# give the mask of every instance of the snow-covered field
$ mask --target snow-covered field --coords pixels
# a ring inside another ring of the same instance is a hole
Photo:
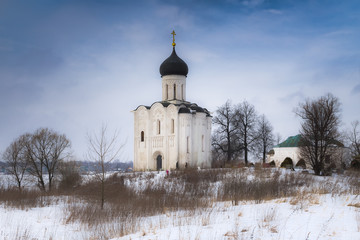
[[[287,199],[279,199],[260,204],[242,203],[238,206],[233,206],[229,203],[225,203],[217,204],[213,209],[198,213],[193,216],[183,216],[179,213],[156,216],[156,220],[163,223],[160,225],[152,225],[135,234],[130,235],[117,239],[211,239],[318,239],[360,239],[360,211],[354,207],[348,206],[357,196],[335,197],[328,194],[321,196],[317,196],[305,206],[291,205]],[[151,217],[147,220],[151,222]]]
[[[213,201],[211,207],[188,210],[181,210],[173,212],[166,209],[159,215],[140,218],[130,224],[134,225],[125,236],[120,237],[117,230],[120,223],[115,221],[101,225],[91,226],[83,223],[68,221],[67,197],[58,197],[59,199],[49,206],[26,209],[22,210],[11,208],[2,204],[0,208],[0,239],[130,239],[167,239],[299,239],[342,239],[347,240],[360,239],[360,197],[347,190],[347,179],[341,175],[331,177],[313,177],[320,187],[324,185],[330,186],[337,191],[322,193],[320,189],[304,192],[299,189],[297,196],[260,201],[240,201],[236,206],[230,201]],[[149,178],[139,177],[126,182],[127,187],[137,188],[139,192]],[[164,181],[166,174],[162,172],[153,176],[151,180],[154,186]],[[289,174],[285,170],[279,170],[284,174]],[[255,176],[249,174],[249,179]]]

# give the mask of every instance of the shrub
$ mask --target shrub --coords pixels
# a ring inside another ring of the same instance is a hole
[[[82,180],[80,173],[78,164],[74,161],[71,161],[67,162],[62,162],[59,166],[59,170],[61,177],[59,184],[59,189],[62,190],[68,190],[80,185]]]
[[[10,188],[6,189],[1,187],[0,192],[0,202],[4,202],[5,206],[22,209],[26,209],[35,207],[39,207],[48,206],[51,202],[49,198],[44,195],[45,194],[37,190],[33,190],[25,189],[21,191],[15,188]]]

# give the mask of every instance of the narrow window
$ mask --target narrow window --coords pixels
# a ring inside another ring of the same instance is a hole
[[[176,84],[174,84],[174,99],[176,99]]]
[[[184,96],[183,87],[183,83],[181,86],[181,96],[182,100],[184,100]]]
[[[168,100],[168,84],[166,84],[166,100]]]
[[[157,133],[160,134],[161,132],[161,125],[160,120],[157,120]]]
[[[141,131],[141,142],[144,142],[144,131]]]
[[[175,128],[174,124],[175,125],[174,123],[174,119],[172,119],[171,122],[171,133],[174,134],[174,129],[175,131],[174,126]]]
[[[202,135],[202,152],[204,152],[204,135]]]
[[[187,137],[187,153],[189,153],[189,137]]]

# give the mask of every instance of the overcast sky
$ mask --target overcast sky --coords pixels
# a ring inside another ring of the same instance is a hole
[[[58,1],[40,0],[34,1],[0,0],[0,153],[20,134],[33,131],[40,127],[48,127],[65,134],[71,141],[76,159],[83,159],[87,144],[86,135],[100,129],[104,122],[110,130],[120,129],[122,139],[127,141],[122,161],[133,161],[133,110],[139,105],[149,105],[161,99],[161,79],[158,66],[171,54],[172,30],[176,30],[177,54],[188,64],[189,70],[187,81],[187,99],[213,112],[230,98],[234,104],[246,100],[253,104],[259,114],[265,114],[274,126],[274,130],[284,138],[299,133],[299,121],[293,111],[296,106],[307,98],[315,98],[330,92],[339,98],[342,104],[342,128],[350,127],[350,122],[360,119],[360,1],[270,0],[247,0],[210,1],[202,0],[162,1],[158,0],[138,1],[114,1],[68,0]]]

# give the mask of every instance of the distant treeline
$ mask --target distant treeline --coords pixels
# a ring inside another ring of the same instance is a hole
[[[120,172],[132,171],[133,166],[133,162],[127,162],[113,161],[115,162],[108,163],[108,171],[122,171]],[[76,163],[80,169],[80,172],[83,173],[91,172],[95,171],[95,167],[96,167],[95,163],[90,161],[76,161]],[[0,173],[7,173],[8,166],[6,162],[0,161]]]
[[[112,161],[114,162],[107,163],[107,170],[110,171],[121,171],[123,172],[131,170],[132,171],[133,166],[133,162],[128,162]],[[76,161],[76,162],[80,168],[81,172],[83,173],[95,171],[95,167],[97,166],[95,162],[87,161]]]

